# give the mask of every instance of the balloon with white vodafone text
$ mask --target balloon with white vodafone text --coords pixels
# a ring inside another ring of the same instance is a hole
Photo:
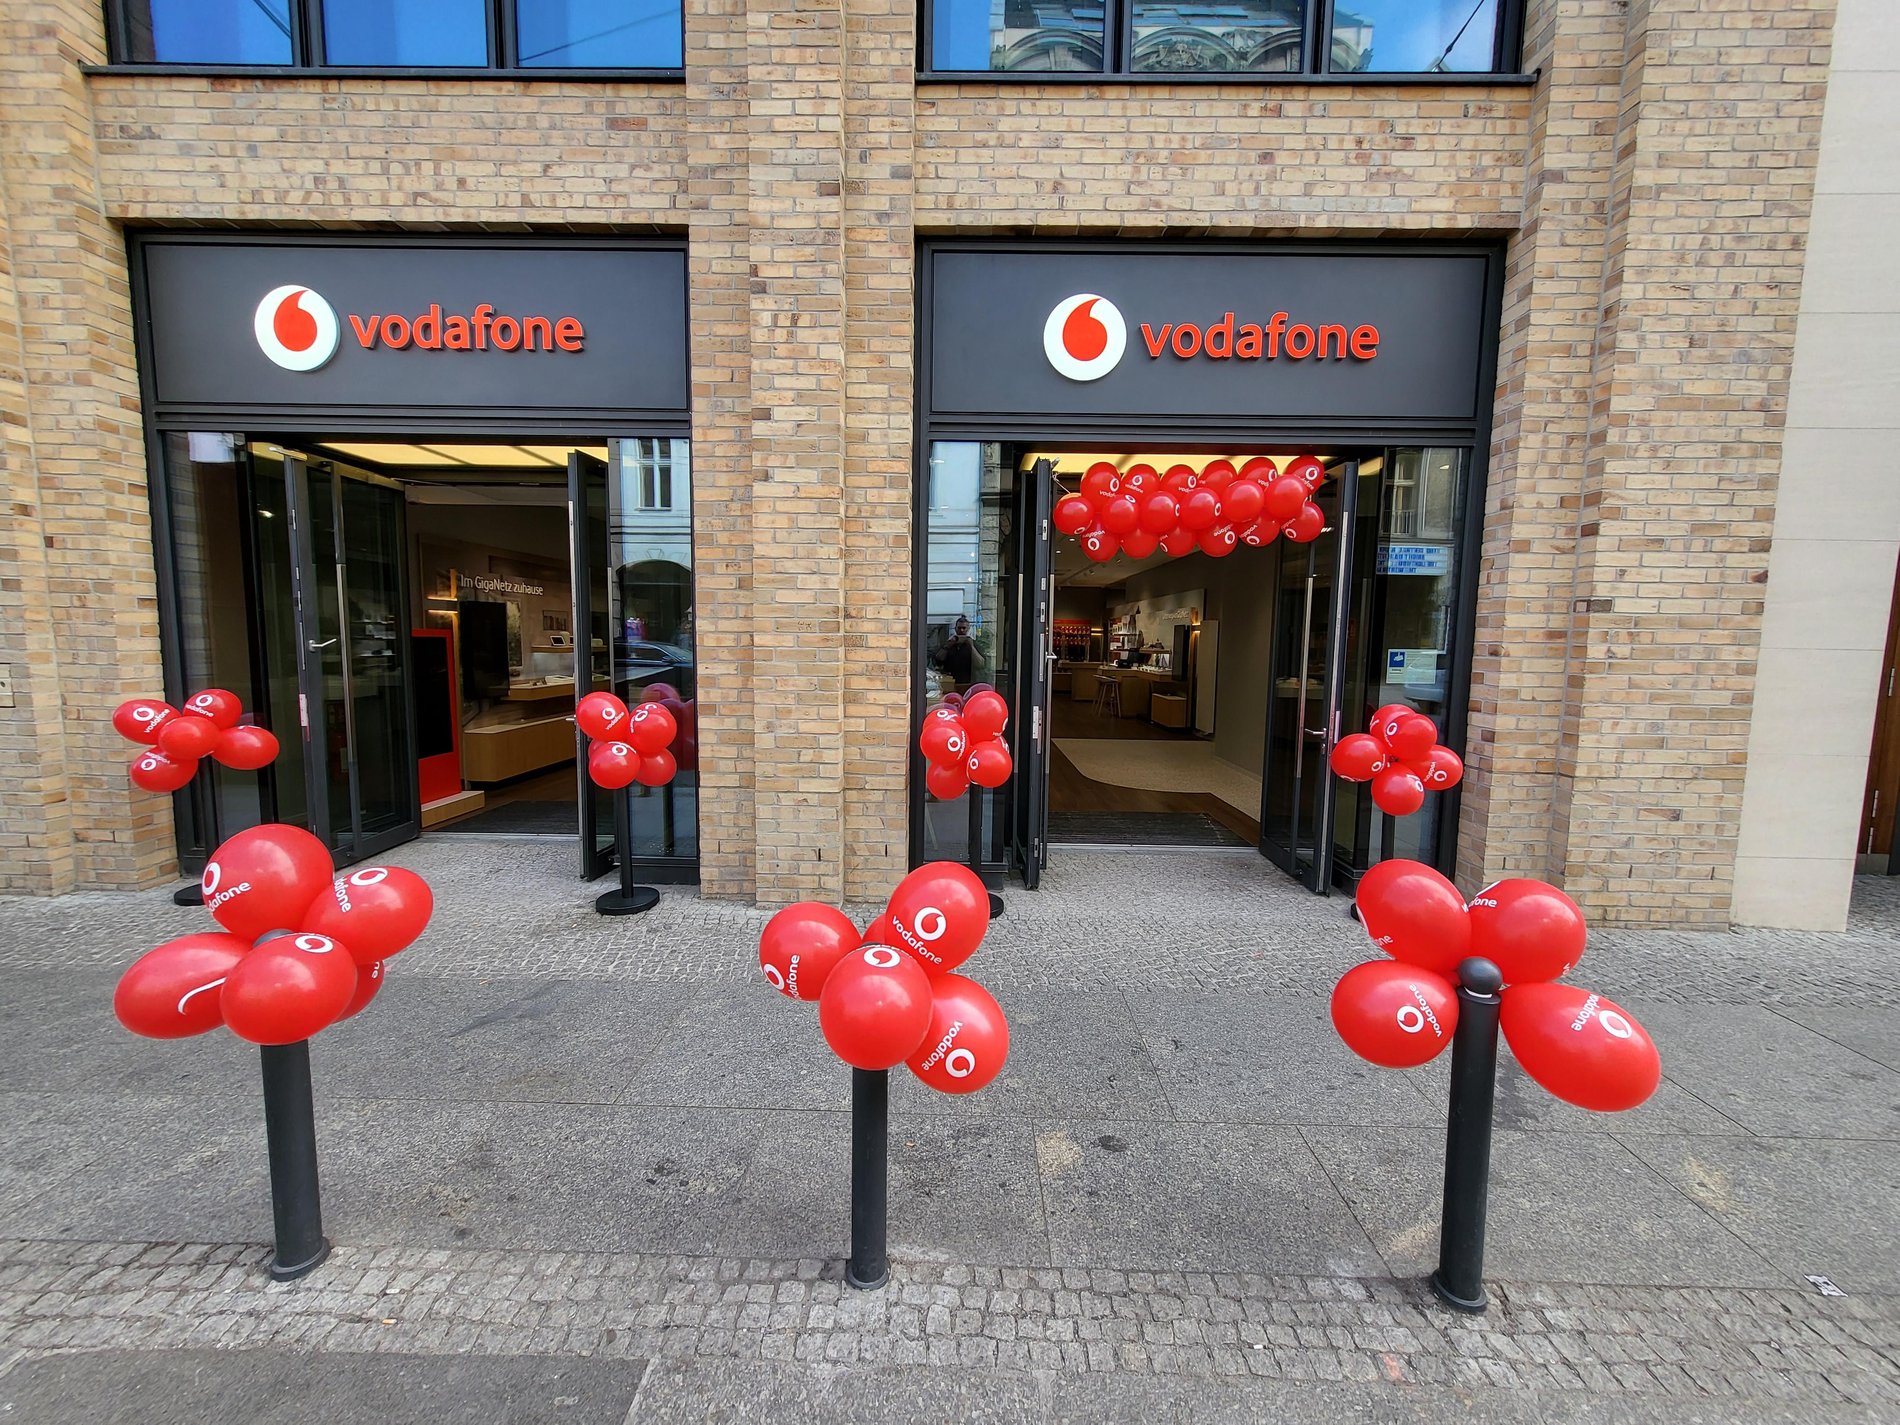
[[[1387,1068],[1412,1068],[1428,1062],[1449,1046],[1459,1013],[1453,984],[1440,974],[1398,961],[1371,961],[1352,968],[1338,982],[1330,999],[1331,1018],[1340,1037],[1353,1052],[1372,1063]]]
[[[645,756],[652,756],[666,751],[672,743],[677,732],[677,724],[671,712],[659,701],[646,701],[631,709],[626,740]]]
[[[1106,562],[1114,558],[1120,548],[1120,539],[1098,526],[1093,526],[1081,537],[1081,545],[1085,556],[1094,562]]]
[[[762,972],[768,983],[787,997],[816,1002],[830,973],[844,956],[865,943],[855,924],[836,907],[817,902],[798,902],[779,910],[767,923],[760,938],[759,957]]]
[[[1528,1074],[1557,1098],[1584,1108],[1605,1113],[1638,1107],[1652,1095],[1660,1082],[1660,1056],[1653,1042],[1633,1016],[1609,1000],[1579,987],[1551,981],[1507,986],[1501,997],[1500,1026],[1515,1058]]]
[[[940,717],[933,714],[926,717],[919,738],[919,750],[929,764],[943,766],[960,766],[967,754],[970,739],[959,716]]]
[[[114,711],[111,718],[113,727],[124,737],[134,742],[151,745],[156,743],[159,730],[170,720],[177,716],[177,710],[160,700],[147,698],[135,698],[121,703]]]
[[[279,823],[267,823],[239,832],[216,848],[200,879],[206,908],[223,928],[252,941],[272,930],[300,928],[301,918],[319,894],[328,888],[335,871],[331,856],[320,840],[303,829]]]
[[[1371,796],[1376,805],[1389,816],[1405,816],[1417,811],[1423,805],[1425,789],[1423,782],[1410,768],[1400,764],[1387,765],[1371,778]]]
[[[1085,498],[1079,495],[1069,495],[1057,502],[1052,515],[1052,522],[1058,531],[1067,535],[1080,534],[1095,518],[1094,506]]]
[[[1437,729],[1435,723],[1423,714],[1412,713],[1407,715],[1391,719],[1384,725],[1383,739],[1396,758],[1407,763],[1423,759],[1437,743]]]
[[[1140,508],[1135,498],[1123,492],[1111,498],[1102,507],[1100,517],[1103,528],[1119,537],[1124,537],[1136,530],[1139,524]]]
[[[1007,1022],[996,1000],[978,982],[954,973],[944,973],[931,982],[933,1002],[929,1026],[919,1047],[905,1060],[914,1075],[931,1088],[949,1094],[968,1094],[984,1087],[997,1077],[1006,1061],[1010,1044]]]
[[[1296,516],[1282,525],[1282,536],[1293,543],[1309,543],[1317,539],[1325,528],[1325,514],[1318,505],[1309,500],[1301,508]]]
[[[1432,867],[1413,860],[1395,859],[1375,863],[1360,879],[1354,896],[1360,917],[1374,943],[1395,959],[1423,967],[1448,978],[1455,976],[1458,964],[1470,954],[1471,929],[1464,902],[1453,884]]]
[[[222,1011],[226,1025],[241,1038],[257,1044],[283,1045],[305,1040],[337,1020],[350,1005],[358,986],[358,968],[348,952],[328,936],[307,931],[269,938],[248,953],[231,971],[222,990]]]
[[[115,990],[114,1013],[124,1027],[145,1037],[164,1039],[182,1038],[205,1032],[222,1024],[221,991],[227,975],[250,949],[249,941],[221,932],[199,932],[176,938],[152,949],[126,969]]]
[[[242,714],[242,704],[237,695],[225,689],[213,688],[203,690],[188,697],[181,706],[180,712],[208,719],[221,731],[236,726]]]
[[[1558,888],[1537,880],[1510,877],[1478,890],[1467,905],[1471,929],[1471,953],[1493,960],[1507,985],[1559,979],[1575,967],[1584,953],[1587,931],[1583,914],[1575,902]]]
[[[1464,769],[1462,761],[1454,751],[1441,745],[1434,745],[1423,757],[1411,763],[1412,769],[1429,791],[1446,791],[1457,785],[1462,779]]]
[[[990,912],[988,891],[974,872],[959,863],[939,861],[915,869],[897,885],[884,912],[869,930],[870,938],[905,949],[933,975],[957,968],[975,952],[987,930]]]
[[[385,961],[378,960],[365,965],[358,964],[357,988],[336,1022],[351,1018],[368,1005],[379,991],[386,977]]]
[[[629,715],[628,707],[619,697],[605,690],[588,693],[576,703],[575,720],[590,739],[602,741],[611,740],[625,740],[624,731]]]
[[[999,737],[992,737],[976,743],[971,749],[965,766],[969,781],[984,788],[998,788],[1008,781],[1013,769],[1013,762],[1007,744]]]
[[[1158,490],[1149,494],[1141,501],[1140,518],[1140,528],[1157,536],[1165,536],[1180,525],[1180,507],[1175,495],[1166,491]]]
[[[967,694],[959,716],[973,743],[1000,735],[1006,727],[1008,715],[1007,702],[992,688]]]
[[[1212,527],[1219,521],[1222,511],[1220,499],[1214,491],[1204,488],[1192,490],[1180,503],[1180,526],[1197,534]]]
[[[926,787],[930,794],[941,801],[955,800],[966,793],[970,784],[967,768],[963,761],[953,765],[931,763],[926,767],[925,776]]]
[[[1164,534],[1161,538],[1161,548],[1172,557],[1181,557],[1195,551],[1198,546],[1198,539],[1194,532],[1178,527]]]
[[[199,765],[197,760],[177,760],[152,747],[135,757],[129,769],[130,780],[142,790],[160,793],[176,792],[186,786],[195,774]]]
[[[216,761],[235,770],[257,770],[269,765],[280,754],[279,740],[265,728],[249,725],[241,725],[222,732],[211,754]]]
[[[1284,525],[1297,517],[1309,497],[1308,488],[1296,478],[1289,476],[1281,476],[1269,483],[1264,490],[1263,507],[1266,515]]]
[[[169,719],[159,730],[155,744],[159,751],[175,761],[196,761],[211,753],[224,734],[209,718],[197,715],[185,715]]]
[[[1339,739],[1329,756],[1329,763],[1335,773],[1349,781],[1366,782],[1385,769],[1388,758],[1387,750],[1379,740],[1366,733],[1353,733]]]
[[[1288,463],[1284,472],[1286,476],[1299,479],[1308,490],[1315,490],[1326,479],[1326,469],[1323,463],[1315,457],[1308,455],[1297,457]]]
[[[917,961],[888,944],[867,944],[842,957],[826,979],[819,998],[819,1025],[828,1044],[839,1057],[854,1067],[868,1070],[889,1069],[914,1052],[929,1029],[933,996],[929,979]]]
[[[1098,511],[1111,499],[1118,494],[1121,488],[1121,479],[1119,469],[1110,462],[1103,461],[1092,464],[1084,476],[1080,486],[1083,497]]]
[[[313,901],[297,927],[331,937],[344,945],[358,965],[370,964],[395,954],[413,943],[424,931],[433,912],[433,892],[420,875],[401,867],[373,866],[359,868],[333,880],[332,884]]]
[[[600,741],[592,744],[588,754],[588,770],[590,779],[598,786],[608,790],[619,790],[632,784],[637,778],[642,759],[640,754],[628,743],[617,741]]]

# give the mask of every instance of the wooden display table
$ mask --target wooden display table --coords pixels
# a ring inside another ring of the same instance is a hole
[[[1185,730],[1188,724],[1188,708],[1186,696],[1158,691],[1153,694],[1150,704],[1150,720],[1157,726]]]
[[[551,716],[492,726],[465,728],[462,733],[463,777],[472,784],[501,782],[575,759],[576,751],[575,725],[565,716]]]

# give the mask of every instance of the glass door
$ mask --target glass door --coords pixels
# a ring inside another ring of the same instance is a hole
[[[1316,894],[1325,894],[1332,880],[1334,795],[1327,753],[1340,732],[1352,570],[1352,537],[1358,490],[1357,462],[1335,463],[1314,499],[1326,514],[1325,532],[1307,545],[1281,540],[1270,663],[1270,680],[1259,850]]]
[[[577,449],[568,456],[568,508],[572,547],[573,633],[576,699],[593,690],[612,688],[609,639],[610,603],[608,568],[608,466],[604,461]],[[590,880],[606,873],[614,865],[616,841],[616,797],[593,784],[587,772],[587,737],[575,727],[581,876]]]
[[[282,464],[289,522],[294,659],[302,752],[305,812],[310,829],[330,847],[340,865],[359,861],[420,835],[420,809],[409,695],[404,497],[395,483],[288,450]]]
[[[1036,889],[1047,858],[1048,787],[1048,741],[1051,734],[1050,676],[1055,662],[1051,515],[1055,477],[1052,461],[1039,460],[1019,486],[1017,519],[1024,543],[1018,586],[1017,634],[1019,641],[1012,738],[1015,795],[1012,802],[1010,861],[1029,889]]]

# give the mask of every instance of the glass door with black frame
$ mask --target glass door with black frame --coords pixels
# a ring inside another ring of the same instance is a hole
[[[1315,893],[1326,893],[1332,877],[1334,797],[1327,753],[1339,731],[1352,570],[1352,541],[1358,482],[1356,461],[1334,462],[1314,498],[1326,515],[1326,528],[1318,538],[1304,545],[1281,541],[1271,658],[1259,850]]]
[[[1017,622],[1018,651],[1012,739],[1014,763],[1010,861],[1028,889],[1036,889],[1047,858],[1048,792],[1048,755],[1051,673],[1054,664],[1053,587],[1051,517],[1056,477],[1052,462],[1039,459],[1032,468],[1029,478],[1019,483],[1017,521],[1023,543],[1018,584],[1020,605]]]
[[[568,458],[568,507],[572,547],[573,635],[576,699],[593,690],[611,688],[608,491],[609,467],[605,462],[582,451],[571,451]],[[587,735],[575,727],[581,877],[590,880],[606,873],[615,862],[615,795],[596,786],[587,774]]]

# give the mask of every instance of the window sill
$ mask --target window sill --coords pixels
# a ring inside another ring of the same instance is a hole
[[[598,69],[328,66],[308,67],[226,64],[131,63],[81,66],[82,73],[96,76],[216,77],[296,79],[374,79],[393,80],[438,79],[505,81],[515,83],[566,83],[677,84],[685,82],[684,69]]]
[[[983,71],[927,72],[916,74],[917,85],[967,86],[984,84],[1034,87],[1084,85],[1127,87],[1193,85],[1264,88],[1327,87],[1528,87],[1537,84],[1542,71],[1523,73],[1371,73],[1325,74],[1287,72],[1184,73],[1176,74],[1118,72],[1108,73]]]

